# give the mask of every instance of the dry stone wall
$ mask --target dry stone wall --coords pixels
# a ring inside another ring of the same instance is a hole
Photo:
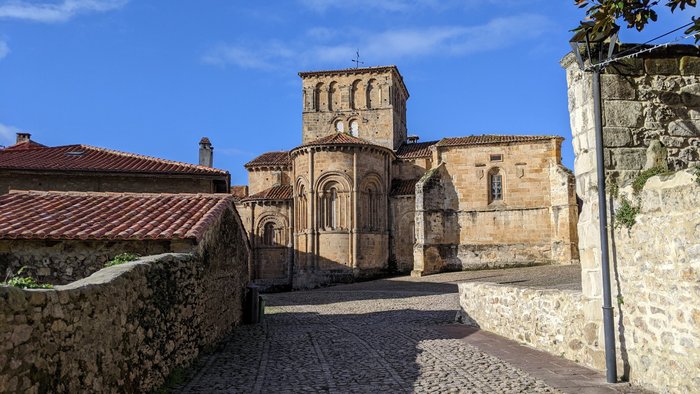
[[[233,211],[229,209],[203,238],[195,254],[165,254],[143,258],[137,261],[103,269],[84,279],[48,290],[25,290],[0,285],[0,392],[148,392],[159,387],[176,367],[188,365],[205,347],[214,344],[241,322],[244,288],[248,281],[249,249],[245,235]]]
[[[124,253],[132,253],[141,256],[153,255],[171,252],[171,241],[108,241],[52,240],[0,240],[0,272],[1,278],[14,276],[23,267],[23,274],[31,276],[41,283],[47,283],[57,285],[66,284],[86,277],[103,268],[105,264],[119,254]]]

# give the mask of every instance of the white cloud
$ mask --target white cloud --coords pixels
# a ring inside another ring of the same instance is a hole
[[[63,0],[57,3],[46,2],[40,3],[16,0],[9,0],[0,3],[0,19],[16,19],[47,23],[64,22],[69,20],[77,15],[94,12],[104,12],[114,10],[120,8],[126,4],[129,0]]]
[[[313,11],[323,13],[331,9],[361,10],[377,10],[387,12],[409,12],[424,9],[430,9],[440,11],[456,8],[469,8],[481,6],[506,6],[531,3],[539,0],[429,0],[298,0],[302,6]]]
[[[14,143],[16,139],[16,133],[21,131],[17,127],[6,125],[0,123],[0,146],[5,144],[10,145]]]
[[[524,14],[508,17],[495,18],[482,25],[466,26],[439,26],[391,30],[382,32],[358,31],[347,32],[339,31],[328,31],[324,34],[317,34],[327,29],[312,29],[299,39],[285,43],[277,41],[251,44],[221,44],[206,53],[202,60],[206,63],[222,66],[232,65],[244,68],[269,70],[281,67],[304,67],[310,65],[329,65],[348,64],[358,47],[363,58],[372,64],[387,63],[395,63],[403,59],[430,56],[460,56],[503,48],[539,37],[552,28],[552,22],[544,16],[532,14]]]
[[[8,45],[4,40],[0,39],[0,60],[7,56],[9,54],[10,50]]]

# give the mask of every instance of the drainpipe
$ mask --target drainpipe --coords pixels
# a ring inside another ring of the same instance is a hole
[[[598,189],[598,205],[599,211],[601,251],[603,299],[603,314],[607,383],[617,383],[617,372],[613,310],[611,296],[611,290],[609,256],[607,215],[603,136],[601,101],[600,67],[593,67],[592,74],[596,144],[596,154]]]

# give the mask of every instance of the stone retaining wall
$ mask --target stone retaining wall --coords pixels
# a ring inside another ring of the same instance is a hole
[[[233,210],[227,210],[203,237],[196,251],[190,254],[165,254],[143,258],[137,261],[103,269],[84,279],[48,290],[25,290],[0,285],[0,392],[148,392],[159,387],[174,368],[187,365],[205,347],[214,344],[241,322],[245,286],[249,279],[249,246],[241,223]]]
[[[611,259],[618,369],[619,376],[635,384],[666,393],[694,393],[700,385],[700,257],[700,185],[693,171],[685,170],[672,175],[651,177],[638,197],[633,195],[629,186],[620,192],[640,210],[631,229],[617,227],[611,234]],[[459,284],[462,321],[477,324],[485,329],[601,370],[605,370],[605,360],[600,287],[585,287],[582,293],[568,291],[531,289],[475,283]],[[613,205],[613,212],[621,207],[619,198]],[[596,283],[599,278],[589,278],[588,283]]]

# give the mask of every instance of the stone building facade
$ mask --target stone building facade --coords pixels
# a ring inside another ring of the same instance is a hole
[[[423,275],[447,270],[557,263],[568,264],[577,259],[576,232],[577,210],[572,173],[561,165],[561,137],[487,135],[443,139],[439,141],[421,142],[407,134],[406,105],[409,94],[397,67],[389,66],[299,73],[302,80],[302,144],[289,151],[266,152],[245,165],[249,173],[248,194],[239,200],[238,207],[254,248],[256,281],[266,286],[307,287],[330,282],[347,281],[393,271]]]

